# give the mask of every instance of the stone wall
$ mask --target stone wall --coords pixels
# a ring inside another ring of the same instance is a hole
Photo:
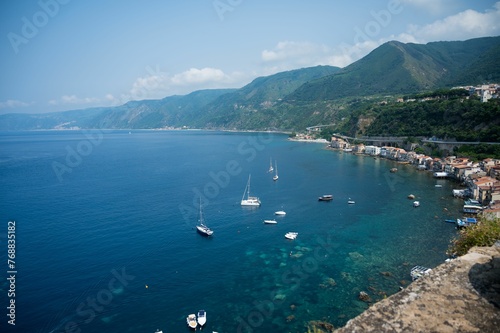
[[[489,333],[500,332],[500,241],[492,247],[480,247],[472,248],[467,255],[458,258],[442,264],[434,269],[430,274],[417,280],[401,291],[373,305],[363,313],[349,321],[344,327],[335,331],[336,333],[357,332],[427,332],[437,332],[441,333],[464,332]]]

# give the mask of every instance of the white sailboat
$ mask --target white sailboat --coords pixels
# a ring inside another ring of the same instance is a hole
[[[250,174],[248,180],[241,202],[241,206],[252,206],[257,207],[261,205],[261,202],[258,197],[254,197],[250,196],[250,181],[251,177]],[[245,200],[245,196],[246,194],[246,198]]]
[[[273,180],[276,181],[278,180],[278,174],[277,161],[275,161],[275,168],[276,172],[274,177],[273,175]]]
[[[200,224],[196,226],[198,232],[203,235],[206,236],[210,236],[213,234],[213,230],[212,230],[205,225],[202,213],[201,197],[200,199],[200,203],[199,222]]]
[[[272,164],[272,158],[270,158],[270,164],[269,171],[267,172],[272,173],[274,170]]]

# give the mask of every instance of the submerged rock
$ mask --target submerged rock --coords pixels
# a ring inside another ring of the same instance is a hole
[[[370,296],[365,292],[363,291],[361,291],[358,296],[359,299],[364,302],[370,302],[371,300]]]
[[[334,332],[334,328],[333,324],[329,323],[325,321],[309,321],[308,326],[309,330],[310,330],[313,332]]]

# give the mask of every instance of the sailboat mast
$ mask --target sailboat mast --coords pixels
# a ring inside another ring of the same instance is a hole
[[[201,198],[200,196],[200,201],[199,216],[199,220],[200,224],[203,224],[203,222],[202,209]]]

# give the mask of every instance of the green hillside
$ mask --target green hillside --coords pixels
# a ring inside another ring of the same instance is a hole
[[[352,111],[350,117],[340,126],[335,129],[351,136],[412,136],[435,137],[447,140],[467,141],[500,142],[500,102],[497,98],[484,103],[476,97],[468,97],[468,93],[463,90],[452,90],[450,91],[440,91],[441,96],[435,95],[437,99],[424,101],[417,96],[412,96],[417,100],[409,102],[394,102],[386,104],[366,104]],[[364,128],[360,128],[361,121],[367,124]]]
[[[232,93],[221,96],[208,105],[204,115],[195,123],[197,127],[211,127],[220,128],[222,127],[246,129],[281,128],[276,121],[276,110],[284,98],[306,82],[338,72],[341,68],[330,66],[315,66],[317,67],[306,68],[278,73],[273,75],[258,78],[254,80],[249,84],[237,90]]]
[[[275,130],[300,131],[310,126],[327,125],[353,134],[401,132],[411,135],[434,132],[433,127],[437,119],[447,121],[451,118],[434,118],[430,109],[422,111],[423,105],[407,103],[388,107],[399,97],[460,85],[474,85],[500,81],[500,37],[487,37],[464,41],[436,42],[426,44],[402,43],[394,41],[385,43],[361,59],[342,69],[330,66],[319,66],[288,71],[256,79],[239,89],[200,90],[184,96],[172,96],[157,100],[132,101],[120,106],[42,114],[13,114],[0,116],[0,130],[87,128],[144,128],[187,127],[240,130]],[[476,123],[475,119],[469,123],[453,116],[458,122],[443,129],[442,135],[451,136],[452,132],[474,123],[479,137],[489,137],[488,124]],[[476,108],[472,100],[464,104],[448,101],[446,114],[458,113],[467,119],[470,112],[464,105]],[[412,124],[403,124],[404,115],[420,120]],[[473,134],[469,128],[467,133],[456,135],[471,138]],[[425,104],[437,108],[443,106],[431,103]],[[383,124],[393,123],[399,125],[387,126]],[[478,113],[474,113],[474,117],[483,117]],[[488,111],[496,114],[495,109]],[[491,124],[496,125],[493,117]]]
[[[411,93],[463,84],[480,84],[489,78],[499,78],[500,72],[498,61],[500,57],[500,37],[488,37],[459,42],[437,42],[425,44],[402,43],[394,41],[385,43],[360,60],[346,67],[337,73],[305,84],[287,97],[289,101],[299,100],[304,101],[331,100],[349,96],[362,96]]]

